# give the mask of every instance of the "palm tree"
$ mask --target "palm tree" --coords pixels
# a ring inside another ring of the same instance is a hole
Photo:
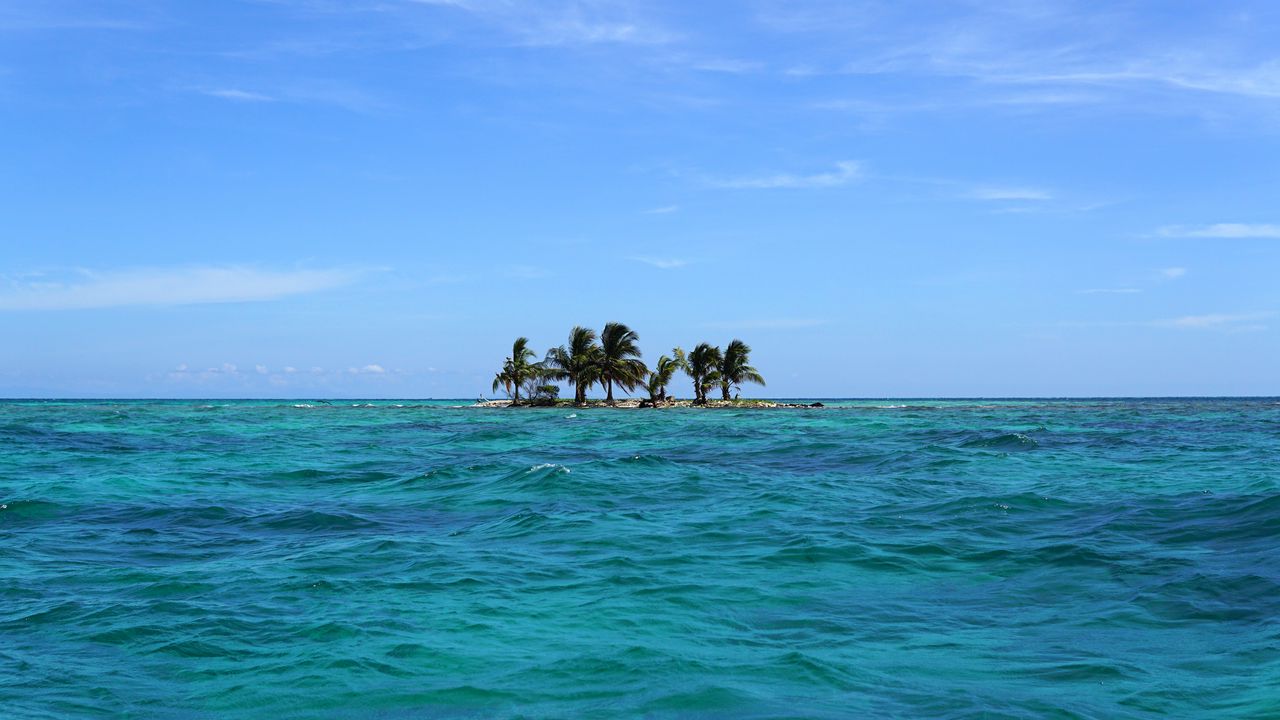
[[[714,382],[719,379],[719,370],[722,360],[722,355],[719,346],[711,346],[704,342],[695,347],[693,351],[688,354],[686,371],[693,381],[695,396],[694,404],[705,404],[707,392]]]
[[[537,375],[542,371],[540,365],[531,361],[535,354],[528,346],[528,338],[520,337],[514,341],[511,355],[505,359],[502,371],[496,374],[493,383],[492,389],[495,393],[500,386],[505,388],[508,394],[513,394],[513,404],[518,404],[520,400],[519,393],[520,387],[528,379]]]
[[[570,333],[568,344],[559,346],[548,351],[544,364],[548,368],[549,377],[566,380],[575,387],[575,405],[585,405],[585,396],[588,389],[599,380],[600,355],[601,351],[600,347],[596,342],[596,335],[593,330],[576,325]]]
[[[647,389],[650,394],[650,398],[654,403],[666,401],[666,387],[670,382],[676,370],[684,367],[684,354],[680,348],[675,348],[676,358],[672,358],[664,355],[659,358],[654,370],[648,376]]]
[[[506,395],[510,397],[512,393],[512,362],[510,358],[506,358],[503,365],[503,369],[495,374],[493,382],[492,391],[497,392],[498,388],[502,387]]]
[[[722,400],[730,400],[730,386],[738,386],[739,392],[744,382],[750,382],[765,386],[765,380],[755,368],[749,365],[749,356],[751,349],[742,340],[734,339],[729,343],[724,352],[719,367],[719,381],[722,392]]]
[[[640,359],[641,355],[638,345],[639,336],[624,324],[614,322],[605,325],[600,335],[601,349],[599,360],[599,381],[607,387],[606,403],[614,404],[613,389],[615,382],[621,387],[630,392],[643,383],[647,368]]]

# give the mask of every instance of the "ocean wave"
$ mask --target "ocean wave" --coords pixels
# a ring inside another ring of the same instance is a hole
[[[408,410],[350,409],[343,400],[329,412],[296,412],[292,401],[232,402],[234,411],[205,411],[197,401],[133,404],[119,417],[114,404],[0,404],[0,595],[0,678],[10,678],[5,717],[166,715],[223,717],[387,715],[586,717],[983,717],[1267,717],[1275,707],[1265,690],[1280,679],[1273,627],[1280,614],[1280,436],[1276,406],[1261,402],[971,402],[963,409],[874,408],[899,401],[862,401],[843,412],[615,412],[560,422],[568,413],[461,413],[431,402]]]
[[[541,463],[528,468],[527,473],[538,473],[542,471],[549,471],[553,473],[568,473],[572,472],[571,469],[563,465],[552,463]]]
[[[320,533],[331,532],[365,531],[381,528],[381,524],[373,520],[351,512],[335,511],[331,512],[302,508],[258,514],[247,518],[254,526],[266,530],[312,532]]]
[[[1030,437],[1022,433],[1013,432],[989,437],[978,438],[962,443],[962,447],[1000,450],[1007,451],[1018,451],[1033,450],[1039,447],[1038,443]]]

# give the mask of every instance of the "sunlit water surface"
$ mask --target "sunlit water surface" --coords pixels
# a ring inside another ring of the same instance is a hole
[[[306,718],[673,717],[1280,717],[1280,401],[857,401],[811,410],[481,410],[437,402],[0,402],[0,715],[7,717]]]

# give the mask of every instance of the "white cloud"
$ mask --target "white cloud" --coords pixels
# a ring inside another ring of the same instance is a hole
[[[733,74],[742,74],[761,70],[764,66],[761,62],[735,59],[714,59],[695,63],[691,66],[697,70]]]
[[[196,87],[189,90],[207,96],[238,103],[251,104],[285,103],[334,106],[354,112],[370,114],[382,112],[389,108],[389,103],[359,86],[331,80],[318,80],[302,78],[296,78],[288,82],[274,85],[269,92],[245,90],[233,87]]]
[[[1191,315],[1156,321],[1151,324],[1158,326],[1185,329],[1213,329],[1237,331],[1249,331],[1265,329],[1258,321],[1271,317],[1275,313],[1267,312],[1256,312],[1240,314],[1213,314]]]
[[[94,16],[88,7],[78,7],[69,3],[44,2],[40,3],[0,3],[0,30],[13,31],[84,30],[150,30],[155,28],[154,23],[141,17],[127,19],[120,17]]]
[[[214,97],[240,102],[273,102],[275,98],[263,94],[231,88],[213,89],[200,90],[203,94]]]
[[[1158,229],[1157,234],[1163,237],[1201,238],[1226,238],[1230,239],[1253,238],[1280,239],[1280,224],[1218,223],[1199,227],[1167,226]]]
[[[661,269],[674,269],[683,267],[689,264],[687,260],[672,258],[662,258],[637,256],[629,258],[634,261],[643,263]]]
[[[1180,267],[1168,267],[1162,268],[1157,271],[1164,277],[1171,280],[1178,279],[1186,275],[1188,271],[1186,268]]]
[[[966,196],[971,199],[989,201],[1046,201],[1052,199],[1052,194],[1042,189],[1026,187],[980,187],[973,190]]]
[[[242,266],[209,266],[203,267],[154,268],[117,271],[98,271],[82,270],[62,281],[0,280],[0,310],[63,310],[137,306],[160,306],[263,301],[322,291],[353,283],[361,277],[362,271],[345,269],[297,270],[275,271]]]
[[[1142,292],[1139,288],[1094,288],[1077,291],[1080,294],[1134,294]]]
[[[822,188],[842,186],[860,177],[860,164],[853,161],[836,162],[836,171],[808,175],[780,174],[761,176],[749,176],[725,178],[708,178],[705,183],[713,187],[729,189]]]
[[[681,208],[677,205],[669,205],[658,207],[643,211],[644,214],[668,214],[676,212]]]
[[[384,365],[374,363],[327,371],[319,367],[313,367],[308,374],[294,366],[284,366],[278,371],[271,371],[269,367],[259,364],[254,365],[251,370],[242,371],[235,363],[229,363],[193,370],[185,364],[180,364],[173,370],[161,375],[149,376],[154,379],[224,388],[256,388],[269,387],[318,388],[353,383],[381,382],[405,376],[404,370],[388,370]]]
[[[519,279],[537,279],[546,277],[548,273],[545,269],[539,267],[526,265],[507,266],[504,270],[504,274],[509,277]]]
[[[347,373],[351,375],[377,375],[386,374],[384,367],[378,364],[369,364],[362,367],[352,367],[348,368]]]
[[[813,318],[764,318],[735,321],[708,323],[706,327],[725,330],[754,329],[766,330],[777,329],[794,329],[814,327],[826,324],[825,320]]]
[[[1002,0],[998,2],[950,4],[924,17],[909,4],[884,2],[791,2],[765,0],[764,5],[778,7],[760,22],[776,32],[806,33],[811,47],[822,48],[854,35],[860,39],[842,54],[848,60],[839,67],[797,58],[800,72],[927,77],[939,80],[935,94],[951,107],[998,101],[1016,91],[1017,112],[1039,104],[1052,111],[1069,102],[1125,104],[1143,112],[1176,111],[1220,117],[1209,94],[1265,100],[1280,98],[1280,60],[1262,40],[1265,35],[1256,12],[1218,12],[1216,6],[1203,4],[1204,11],[1186,14],[1187,23],[1152,22],[1151,3],[1111,3],[1100,6],[1055,0]]]
[[[658,45],[673,41],[676,37],[673,33],[639,16],[634,5],[598,0],[574,0],[530,3],[505,0],[411,0],[411,4],[442,7],[464,11],[518,39],[519,44],[537,47],[550,47],[604,44],[635,45]]]

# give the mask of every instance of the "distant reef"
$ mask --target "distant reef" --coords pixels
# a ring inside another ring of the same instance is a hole
[[[825,406],[822,402],[804,403],[793,403],[754,399],[740,400],[708,400],[701,403],[690,400],[667,399],[662,401],[629,398],[615,401],[611,403],[605,400],[589,400],[579,403],[565,399],[549,401],[522,401],[517,405],[511,400],[494,400],[480,401],[471,407],[482,408],[562,408],[568,409],[581,408],[631,409],[654,408],[658,409],[673,408],[743,409],[794,408],[821,408]]]

